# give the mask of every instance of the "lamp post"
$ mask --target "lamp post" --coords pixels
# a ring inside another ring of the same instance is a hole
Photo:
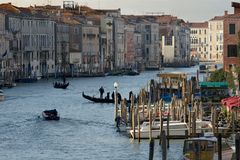
[[[116,82],[114,82],[114,89],[115,87],[114,97],[115,107],[114,120],[117,120],[116,119],[116,118],[118,115],[118,97],[117,99],[118,92],[117,94],[118,91],[117,90],[119,86],[120,85]],[[115,122],[116,122],[117,121],[115,121]]]

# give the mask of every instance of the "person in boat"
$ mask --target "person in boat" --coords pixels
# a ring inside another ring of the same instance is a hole
[[[64,75],[63,77],[63,84],[67,83],[66,82],[66,79]]]
[[[117,93],[118,101],[119,103],[122,99],[121,94],[119,93]]]
[[[111,97],[114,101],[114,92],[112,92]]]
[[[107,96],[104,98],[108,100],[110,97],[110,92],[107,92]]]
[[[100,94],[100,98],[103,99],[104,89],[101,85],[101,88],[99,90]]]

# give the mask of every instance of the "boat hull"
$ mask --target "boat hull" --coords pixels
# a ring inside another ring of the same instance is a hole
[[[46,114],[45,110],[44,112],[43,110],[42,115],[43,119],[46,120],[60,120],[60,117],[57,115],[50,114]]]
[[[173,129],[169,130],[169,136],[175,136],[180,137],[180,136],[184,137],[186,133],[187,129],[188,131],[187,127],[186,129],[182,128],[184,129]],[[143,139],[148,139],[150,135],[150,132],[146,130],[147,131],[140,131],[140,138]],[[152,130],[152,138],[156,138],[155,139],[160,137],[160,130]],[[132,138],[133,137],[138,138],[139,137],[138,130],[135,130],[135,137],[134,134],[133,130],[130,130],[130,134]],[[165,133],[167,133],[167,131],[165,128]]]
[[[112,99],[104,99],[92,97],[84,94],[84,93],[83,91],[82,95],[84,98],[96,103],[114,103],[114,100]]]
[[[56,82],[53,84],[54,88],[61,89],[65,89],[69,86],[69,82],[67,83],[58,83]]]

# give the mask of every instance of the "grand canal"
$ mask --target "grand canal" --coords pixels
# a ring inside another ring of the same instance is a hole
[[[98,88],[103,85],[105,92],[105,96],[107,91],[113,92],[113,84],[115,81],[119,83],[119,91],[123,97],[127,97],[129,91],[138,92],[140,88],[146,86],[149,79],[157,79],[157,71],[142,72],[139,76],[127,76],[88,78],[79,78],[69,79],[70,85],[67,90],[55,89],[52,87],[53,79],[46,80],[42,80],[36,83],[28,84],[18,84],[18,86],[10,89],[3,89],[7,99],[0,103],[0,159],[3,160],[36,160],[49,159],[54,160],[58,159],[69,160],[86,159],[94,160],[123,159],[134,160],[132,159],[144,160],[148,159],[149,149],[149,140],[139,142],[130,139],[125,135],[116,131],[114,124],[114,108],[113,104],[95,104],[83,99],[81,95],[83,91],[87,94],[92,95],[99,96]],[[39,117],[44,109],[55,109],[59,110],[61,121],[44,121]],[[182,143],[177,141],[170,142],[170,148],[168,151],[168,159],[178,159],[182,153]],[[162,72],[174,71],[187,72],[191,75],[196,75],[197,66],[192,68],[179,68],[177,69],[171,68],[166,69]],[[155,146],[154,159],[161,159],[161,150],[156,140]]]

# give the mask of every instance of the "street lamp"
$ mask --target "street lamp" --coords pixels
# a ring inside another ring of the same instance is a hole
[[[117,91],[119,84],[116,82],[114,82],[115,93],[114,94],[115,110],[114,119],[115,120],[116,120],[116,118],[118,115],[118,101],[117,94],[118,96]],[[115,121],[115,122],[116,122],[117,121]]]

